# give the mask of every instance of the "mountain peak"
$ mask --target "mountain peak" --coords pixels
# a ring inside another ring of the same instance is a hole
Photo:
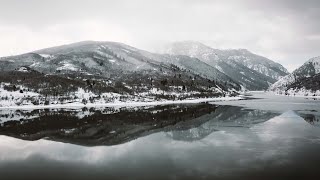
[[[94,52],[102,48],[109,48],[111,47],[116,48],[120,49],[118,48],[126,49],[131,51],[135,51],[139,50],[135,48],[126,44],[118,42],[106,41],[93,41],[90,40],[86,41],[82,41],[74,43],[58,46],[47,48],[35,51],[32,53],[43,54],[62,54],[70,52]]]
[[[315,56],[317,57],[314,57],[308,60],[307,62],[320,62],[320,56]]]
[[[169,51],[164,53],[173,53],[173,51],[178,51],[176,50],[183,51],[191,51],[189,50],[195,51],[199,51],[208,50],[212,49],[212,48],[200,42],[196,41],[179,41],[171,43],[167,45],[166,44],[165,51]]]

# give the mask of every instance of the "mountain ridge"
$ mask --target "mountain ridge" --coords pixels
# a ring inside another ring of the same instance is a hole
[[[198,76],[205,79],[209,79],[213,81],[224,85],[223,89],[230,89],[239,90],[243,88],[251,90],[259,90],[268,88],[270,84],[276,81],[275,79],[287,73],[287,70],[281,65],[261,56],[252,53],[246,49],[234,49],[224,50],[214,49],[197,41],[184,41],[175,43],[182,51],[181,53],[173,52],[168,49],[166,54],[154,53],[139,49],[120,42],[104,41],[83,41],[74,43],[46,48],[15,56],[2,57],[0,63],[1,64],[0,71],[11,71],[25,66],[45,74],[59,75],[60,73],[73,74],[76,76],[102,76],[109,79],[114,73],[118,74],[124,72],[159,71],[163,69],[169,69],[173,66],[180,69],[190,76]],[[279,72],[269,76],[268,72],[275,72]],[[251,56],[259,58],[257,59],[250,59]]]
[[[274,91],[281,94],[304,94],[302,95],[315,94],[313,95],[320,94],[316,91],[320,91],[320,56],[317,56],[312,58],[308,60],[302,65],[291,73],[286,76],[285,76],[279,80],[271,86],[270,86],[269,90]]]
[[[191,57],[195,57],[212,66],[224,73],[230,77],[235,81],[243,85],[250,90],[257,90],[266,89],[275,82],[281,77],[288,74],[288,71],[280,64],[273,61],[262,56],[257,55],[245,49],[235,49],[223,50],[211,48],[211,47],[196,41],[183,41],[181,42],[175,42],[168,45],[161,51],[164,53],[176,55],[186,55]]]
[[[170,56],[150,53],[121,43],[111,42],[107,42],[85,41],[66,45],[43,49],[20,55],[1,58],[0,65],[0,92],[3,96],[0,106],[43,104],[76,103],[92,103],[129,102],[143,102],[167,100],[182,100],[190,98],[202,98],[232,96],[237,95],[241,87],[226,75],[212,68],[207,70],[208,73],[200,73],[206,65],[200,63],[195,59],[185,56]]]

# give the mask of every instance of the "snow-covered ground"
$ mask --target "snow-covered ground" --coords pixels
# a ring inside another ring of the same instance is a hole
[[[279,90],[274,92],[277,95],[291,96],[296,97],[304,97],[304,98],[308,97],[313,98],[320,98],[320,90],[314,91],[308,90],[304,88],[298,89],[291,89],[293,88],[290,89],[286,91],[287,92]]]
[[[55,57],[53,55],[47,54],[38,54],[41,56],[44,58],[45,58],[49,59]]]
[[[93,92],[84,90],[85,89],[79,88],[75,93],[70,93],[67,97],[57,96],[56,97],[50,96],[45,97],[41,94],[29,91],[21,90],[25,87],[16,87],[17,91],[9,91],[4,88],[4,84],[1,84],[0,89],[0,108],[3,109],[11,108],[18,109],[31,109],[54,108],[82,107],[91,107],[104,106],[108,107],[119,106],[137,106],[160,105],[168,104],[191,103],[197,103],[213,101],[222,101],[239,100],[243,98],[241,96],[237,97],[231,97],[227,95],[224,97],[200,98],[192,98],[194,94],[198,96],[199,92],[191,92],[185,93],[171,92],[171,93],[160,91],[162,90],[151,89],[150,92],[144,93],[138,93],[134,95],[122,95],[117,93],[109,92],[110,93],[94,94]],[[154,95],[168,95],[172,96],[174,100],[160,99]]]
[[[33,92],[24,91],[21,89],[28,89],[26,88],[21,86],[15,87],[19,90],[13,91],[9,91],[4,89],[4,83],[0,84],[0,106],[10,106],[25,105],[29,105],[32,103],[26,100],[28,99],[40,97],[40,94]]]
[[[180,100],[165,100],[149,102],[139,102],[133,101],[121,102],[119,101],[107,103],[103,103],[99,102],[95,103],[90,103],[84,104],[79,102],[75,102],[66,104],[60,104],[40,105],[27,105],[13,106],[15,105],[8,106],[4,106],[0,107],[0,109],[33,109],[54,108],[66,108],[87,107],[102,107],[100,106],[109,107],[114,107],[119,106],[117,107],[144,106],[162,105],[175,104],[190,104],[207,102],[228,101],[232,101],[244,99],[243,97],[239,96],[237,97],[225,97],[205,98],[192,99]],[[1,106],[1,101],[0,104]]]
[[[57,70],[67,70],[76,71],[79,69],[72,64],[67,62],[63,62],[61,67],[57,68]]]

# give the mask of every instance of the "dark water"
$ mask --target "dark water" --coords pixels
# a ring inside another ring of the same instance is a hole
[[[101,108],[26,110],[0,110],[0,179],[307,179],[319,179],[318,171],[320,163],[320,140],[319,117],[315,111],[288,111],[282,112],[266,110],[251,109],[235,106],[227,106],[207,104],[196,104],[192,105],[175,105],[128,108]]]

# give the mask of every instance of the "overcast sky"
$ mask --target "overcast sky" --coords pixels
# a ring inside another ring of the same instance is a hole
[[[311,57],[320,56],[320,0],[314,0],[0,0],[0,56],[15,55],[47,47],[86,40],[111,41],[119,41],[143,49],[153,51],[164,44],[169,42],[187,40],[200,41],[212,47],[225,49],[234,48],[245,48],[255,53],[262,55],[282,64],[291,71],[302,64]]]

